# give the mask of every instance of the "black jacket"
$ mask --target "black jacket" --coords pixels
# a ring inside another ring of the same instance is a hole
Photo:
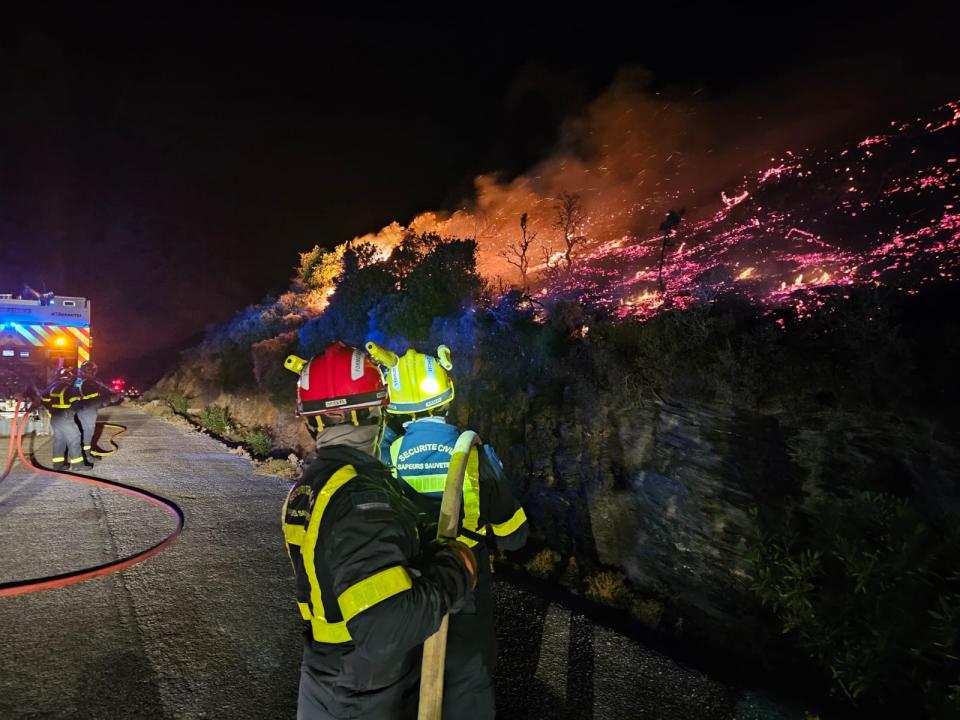
[[[320,609],[312,606],[317,588],[310,575],[313,571],[321,599],[323,619],[329,623],[343,622],[346,592],[380,573],[392,572],[409,579],[405,588],[379,600],[346,620],[349,639],[339,642],[318,642],[315,623],[307,618],[300,696],[300,713],[303,718],[404,718],[415,712],[421,644],[438,629],[443,615],[466,594],[470,575],[450,551],[439,551],[427,564],[421,561],[416,508],[399,493],[389,472],[372,456],[341,446],[322,449],[289,494],[284,513],[284,532],[296,576],[300,609],[316,618]],[[330,479],[347,464],[358,472],[323,502],[323,490]],[[322,513],[313,541],[306,532],[300,547],[293,541],[317,511]],[[309,545],[315,556],[309,572],[306,564]]]

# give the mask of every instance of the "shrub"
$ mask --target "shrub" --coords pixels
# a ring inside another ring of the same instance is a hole
[[[374,322],[385,334],[415,340],[427,340],[434,319],[447,316],[480,297],[483,287],[483,282],[476,270],[476,242],[472,240],[443,240],[435,239],[423,241],[429,249],[420,261],[400,281],[399,291],[386,296],[376,309]]]
[[[255,474],[262,475],[270,475],[285,478],[290,480],[294,480],[298,478],[300,474],[296,467],[286,460],[275,458],[270,458],[265,461],[255,470]]]
[[[658,628],[664,609],[663,603],[657,600],[649,598],[635,598],[630,605],[630,613],[646,627],[652,630],[656,630]]]
[[[253,457],[260,459],[267,457],[273,449],[273,441],[269,432],[263,428],[257,428],[244,435],[243,441],[246,446]]]
[[[232,423],[227,408],[218,406],[207,406],[201,410],[199,417],[199,421],[202,427],[220,436],[227,436],[233,429]]]
[[[176,415],[187,416],[189,407],[189,398],[180,393],[173,392],[165,395],[162,399]]]
[[[624,573],[612,571],[601,571],[586,577],[586,592],[587,596],[603,604],[618,607],[625,606],[629,596],[629,590]]]
[[[525,564],[525,567],[530,574],[543,579],[551,577],[555,572],[561,560],[560,554],[549,548],[544,548],[537,553],[534,557]]]
[[[952,523],[936,530],[909,501],[888,494],[861,491],[842,497],[825,494],[778,534],[768,536],[755,547],[752,592],[778,616],[782,629],[815,661],[828,670],[836,691],[854,701],[864,699],[881,703],[904,697],[926,705],[931,714],[960,711],[960,582],[955,563],[960,553],[960,535]]]

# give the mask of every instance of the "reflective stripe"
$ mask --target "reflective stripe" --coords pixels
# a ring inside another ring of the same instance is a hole
[[[390,446],[390,451],[391,465],[394,469],[394,475],[396,478],[396,471],[395,471],[403,439],[402,435],[396,439]]]
[[[312,636],[316,641],[331,644],[336,644],[348,642],[352,639],[346,626],[346,622],[333,623],[329,623],[322,619],[313,618],[311,620]]]
[[[286,543],[294,545],[301,546],[304,538],[305,530],[304,526],[284,524],[283,530]],[[284,508],[284,517],[285,515],[285,506]]]
[[[418,476],[401,474],[400,477],[418,493],[441,493],[444,491],[446,482],[446,475],[439,474],[433,475],[422,475]],[[397,467],[398,474],[402,472],[403,465]]]
[[[480,497],[479,458],[477,448],[473,447],[468,455],[463,487],[463,521],[461,527],[477,535],[486,535],[486,526],[480,526]],[[397,463],[401,449],[403,438],[399,438],[390,446],[390,454],[395,476],[400,478],[419,493],[441,493],[445,490],[446,474],[416,475],[400,474],[401,467]],[[460,534],[457,539],[472,548],[478,544],[478,540]],[[455,463],[452,454],[448,468]]]
[[[35,334],[39,336],[42,340],[46,342],[52,339],[54,335],[53,331],[43,327],[42,325],[32,325],[31,328]]]
[[[325,618],[319,581],[316,572],[315,559],[320,523],[325,510],[333,494],[357,474],[353,465],[346,465],[332,475],[324,485],[317,496],[300,546],[305,570],[310,586],[310,603],[311,615],[310,619],[313,637],[317,642],[334,643],[348,642],[351,638],[344,621],[336,622],[327,622]]]
[[[472,446],[469,454],[463,488],[463,508],[464,518],[462,528],[479,533],[480,504],[479,463],[477,448]]]
[[[92,449],[92,446],[90,445],[85,445],[84,444],[83,449],[88,451]]]
[[[392,412],[403,414],[409,413],[422,412],[450,401],[453,397],[453,388],[449,388],[438,395],[422,401],[402,403],[400,402],[391,402],[388,406]]]
[[[71,407],[71,405],[67,404],[52,404],[51,407],[61,409],[66,409]]]
[[[95,398],[99,396],[99,393],[94,393],[90,394],[84,395],[81,397],[85,400]]]
[[[405,568],[401,566],[395,566],[379,572],[356,583],[339,595],[338,602],[345,622],[349,622],[353,617],[388,598],[410,589],[412,582]]]
[[[70,465],[71,464],[75,464],[80,463],[84,461],[85,460],[81,457],[82,458],[76,458],[69,460]]]
[[[45,344],[41,337],[39,338],[24,326],[18,324],[14,324],[14,329],[21,335],[31,342],[34,346],[41,347]]]
[[[492,524],[492,528],[495,535],[502,536],[506,536],[511,534],[517,530],[527,519],[524,510],[520,506],[510,519],[502,523],[496,524]]]
[[[55,457],[51,458],[52,462],[64,462],[66,458],[62,456],[60,457]]]

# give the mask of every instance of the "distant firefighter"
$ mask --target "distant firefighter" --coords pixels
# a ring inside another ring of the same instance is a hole
[[[98,366],[93,362],[88,360],[82,363],[78,370],[75,386],[79,398],[75,405],[77,418],[82,438],[82,444],[83,452],[88,464],[97,458],[92,448],[93,438],[95,433],[99,408],[105,404],[116,400],[118,395],[97,380]]]
[[[289,493],[281,515],[285,545],[295,571],[299,610],[305,626],[305,645],[301,668],[298,713],[299,720],[354,718],[389,720],[417,717],[420,647],[439,627],[445,614],[460,610],[477,578],[477,564],[471,549],[461,543],[431,544],[422,552],[416,507],[402,495],[388,469],[379,462],[376,455],[383,428],[387,389],[379,372],[363,351],[337,342],[309,361],[291,355],[284,365],[300,375],[297,394],[298,414],[306,419],[317,446],[316,458]]]
[[[75,384],[73,372],[67,368],[62,368],[58,371],[57,378],[42,392],[41,401],[50,413],[53,434],[52,461],[54,470],[77,469],[81,466],[91,468],[92,464],[84,458],[81,447],[81,434],[77,423],[75,406],[80,396]]]
[[[471,450],[463,486],[463,505],[459,540],[473,549],[478,561],[479,573],[476,591],[469,597],[463,611],[450,618],[444,678],[443,720],[487,720],[496,716],[493,677],[497,655],[489,554],[489,544],[504,550],[517,550],[526,543],[528,528],[525,512],[509,487],[501,463],[491,446],[485,444]],[[390,392],[387,413],[403,419],[404,434],[381,449],[382,456],[422,512],[433,522],[439,521],[441,502],[453,451],[461,430],[445,420],[454,398],[454,384],[448,373],[452,368],[450,350],[440,345],[437,358],[408,349],[401,357],[370,342],[366,348],[373,358],[384,366]]]

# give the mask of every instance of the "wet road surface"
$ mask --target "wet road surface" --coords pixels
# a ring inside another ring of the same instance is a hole
[[[166,552],[128,570],[65,588],[0,599],[0,718],[295,718],[301,631],[295,607],[292,576],[279,533],[279,510],[290,483],[280,478],[253,474],[252,465],[207,436],[128,408],[112,408],[101,415],[128,426],[119,453],[103,460],[92,474],[138,485],[177,502],[186,515],[184,534]],[[615,719],[650,718],[697,720],[797,717],[762,707],[763,701],[714,680],[543,598],[500,580],[495,583],[500,651],[497,677],[499,718]],[[19,467],[0,486],[0,582],[95,565],[144,548],[170,533],[174,523],[166,511],[119,493],[33,474]],[[36,452],[41,461],[50,458],[41,441]]]

